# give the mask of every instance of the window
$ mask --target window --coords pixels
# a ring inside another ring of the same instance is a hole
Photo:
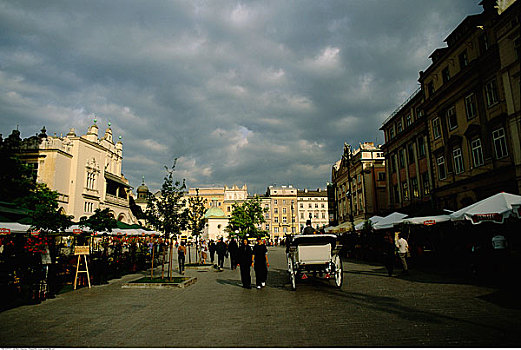
[[[464,50],[459,56],[459,63],[460,69],[463,69],[468,66],[468,57],[467,50]]]
[[[477,115],[477,111],[475,94],[473,93],[465,97],[465,103],[466,113],[467,119],[471,119],[475,117]]]
[[[323,202],[321,205],[321,208],[325,208],[325,204]]]
[[[392,173],[395,173],[397,169],[396,168],[396,154],[393,154],[391,157],[391,169]]]
[[[482,54],[488,50],[488,39],[486,34],[484,34],[479,37],[479,45],[480,53]]]
[[[432,81],[427,84],[427,88],[429,95],[429,97],[433,95],[435,93],[434,84]]]
[[[389,131],[389,139],[391,140],[393,139],[395,135],[394,134],[394,126],[390,128]]]
[[[434,139],[439,139],[441,136],[441,132],[440,121],[438,117],[437,117],[432,120],[433,133]]]
[[[286,200],[283,200],[283,203],[281,204],[286,205]]]
[[[304,219],[305,218],[304,213],[301,213],[300,216],[301,219]]]
[[[412,125],[412,117],[411,115],[407,115],[406,120],[406,125],[407,127],[411,125]]]
[[[445,161],[443,156],[437,158],[438,177],[441,180],[445,179],[447,174],[446,173]]]
[[[460,174],[460,173],[464,172],[464,166],[462,153],[461,148],[457,148],[453,150],[454,170],[456,174]]]
[[[95,203],[91,202],[84,202],[84,212],[87,213],[92,213],[93,211],[93,204]]]
[[[287,218],[285,215],[282,219],[283,224],[286,224],[287,222]]]
[[[485,84],[485,91],[487,102],[487,104],[489,107],[494,105],[498,103],[499,99],[498,96],[497,87],[497,83],[495,79],[494,79]]]
[[[419,194],[418,181],[416,177],[414,177],[410,179],[412,195],[413,198],[418,198],[419,196]]]
[[[283,233],[286,234],[287,232],[287,227],[283,227]]]
[[[407,145],[408,161],[409,166],[410,164],[414,163],[413,143],[411,143]]]
[[[402,183],[402,190],[403,196],[403,200],[409,200],[409,191],[407,182],[403,182],[405,183]]]
[[[398,203],[400,201],[399,190],[398,185],[394,185],[393,188],[394,197],[395,203]]]
[[[471,143],[472,154],[474,167],[478,167],[484,164],[483,154],[482,151],[481,141],[479,138],[474,140]]]
[[[417,140],[418,148],[418,154],[420,158],[421,158],[425,157],[426,153],[425,145],[423,137],[419,137]]]
[[[321,218],[324,219],[326,218],[325,212],[322,212],[321,214]]]
[[[418,107],[417,109],[416,107],[416,120],[421,119],[419,118],[423,117],[423,111],[422,109]]]
[[[279,217],[277,216],[275,217],[274,218],[274,223],[279,223]]]
[[[286,214],[287,209],[285,208],[286,207],[282,208],[282,213],[285,214]]]
[[[401,133],[403,129],[402,128],[402,122],[400,119],[397,123],[397,133]]]
[[[278,204],[278,200],[276,198],[274,201],[274,205],[277,205]]]
[[[266,231],[269,231],[270,229],[270,224],[266,223],[265,225]]]
[[[312,208],[312,204],[310,203],[308,203],[308,208]]]
[[[278,214],[278,208],[274,208],[274,214]]]
[[[443,83],[447,83],[450,79],[450,76],[449,69],[450,68],[446,67],[442,70],[442,75]]]
[[[95,188],[95,174],[91,172],[88,172],[87,175],[87,181],[86,188],[94,190]]]
[[[454,106],[452,106],[446,111],[446,115],[449,127],[449,130],[453,130],[457,128],[458,124]]]
[[[521,56],[521,44],[520,37],[519,37],[514,40],[514,50],[516,57],[517,60],[519,60]]]
[[[275,233],[279,233],[279,228],[278,227],[274,227],[273,232]]]
[[[508,154],[507,145],[505,135],[504,128],[500,128],[498,129],[493,131],[492,135],[493,137],[494,146],[495,150],[496,158],[499,159],[506,157]]]
[[[378,175],[378,181],[385,181],[385,172],[379,172]]]
[[[300,202],[300,208],[302,209],[304,207],[302,202],[301,204]]]
[[[230,212],[231,211],[231,207],[229,206],[227,206],[227,212]]]
[[[421,174],[421,178],[423,190],[423,195],[428,195],[430,192],[430,184],[428,174],[429,173],[425,172]]]
[[[400,168],[404,168],[405,164],[404,155],[404,151],[405,150],[401,149],[399,151],[399,166]]]

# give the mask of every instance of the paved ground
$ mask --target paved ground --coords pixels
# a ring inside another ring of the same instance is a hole
[[[241,288],[239,272],[227,269],[223,272],[199,272],[192,270],[187,273],[198,278],[197,283],[184,289],[121,289],[121,283],[141,276],[137,275],[126,276],[107,285],[79,289],[38,305],[25,306],[0,313],[0,346],[7,347],[269,347],[326,347],[330,346],[353,347],[371,346],[488,347],[521,346],[521,312],[518,299],[507,298],[497,289],[469,284],[461,280],[413,271],[408,277],[387,277],[382,266],[344,262],[346,284],[339,290],[329,284],[311,279],[298,284],[296,292],[290,290],[286,271],[284,249],[270,248],[270,269],[267,287],[261,290]]]

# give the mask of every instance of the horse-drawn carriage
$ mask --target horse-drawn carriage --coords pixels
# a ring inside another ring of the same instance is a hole
[[[287,256],[288,262],[288,270],[292,289],[295,290],[297,280],[302,279],[307,279],[310,275],[327,279],[333,279],[336,287],[341,288],[343,281],[343,274],[342,261],[339,254],[341,246],[336,235],[332,234],[319,234],[315,235],[294,235],[288,245],[288,252]]]

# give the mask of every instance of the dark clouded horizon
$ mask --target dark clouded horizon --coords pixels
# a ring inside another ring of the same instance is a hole
[[[418,86],[418,72],[429,67],[429,56],[467,15],[481,13],[480,0],[440,0],[242,1],[0,1],[0,133],[6,136],[18,125],[23,137],[34,135],[45,125],[49,134],[65,134],[73,127],[78,134],[85,134],[95,115],[101,132],[111,123],[115,137],[121,135],[124,148],[123,172],[135,188],[143,175],[150,189],[158,189],[163,181],[165,167],[177,157],[176,177],[186,179],[188,186],[247,184],[250,193],[263,193],[270,184],[291,184],[299,188],[318,188],[330,181],[332,165],[340,158],[344,142],[354,145],[364,141],[383,143],[380,125]]]

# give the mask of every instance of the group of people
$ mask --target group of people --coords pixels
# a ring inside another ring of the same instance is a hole
[[[228,244],[224,242],[222,237],[216,243],[211,239],[207,245],[205,241],[201,242],[199,252],[200,262],[205,263],[207,258],[206,252],[209,252],[211,264],[214,264],[215,258],[215,254],[217,254],[217,263],[213,266],[223,271],[225,258],[230,257],[230,266],[231,270],[235,270],[239,265],[241,276],[241,281],[244,288],[251,289],[251,267],[253,267],[256,275],[256,286],[258,289],[265,287],[267,278],[269,263],[268,264],[267,248],[265,242],[259,237],[255,246],[251,247],[249,244],[248,239],[244,238],[239,245],[233,237]],[[187,252],[186,244],[183,240],[177,249],[178,253],[179,271],[183,275],[185,271],[185,263]]]

